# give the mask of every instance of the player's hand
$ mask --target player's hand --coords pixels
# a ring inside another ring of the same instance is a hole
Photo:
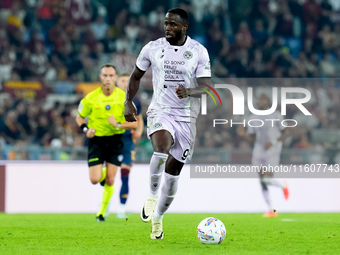
[[[141,132],[137,130],[133,130],[132,133],[132,139],[134,144],[140,143],[139,142],[141,138],[142,134]]]
[[[124,115],[126,120],[126,121],[131,122],[133,122],[137,121],[137,116],[136,118],[137,113],[137,109],[136,108],[133,104],[132,101],[125,101],[124,105],[125,105]]]
[[[118,124],[113,115],[111,115],[108,119],[109,123],[115,127],[119,126],[118,125]]]
[[[190,96],[190,89],[188,89],[183,86],[178,86],[180,87],[176,88],[175,87],[176,93],[179,99],[185,98],[189,96]]]
[[[270,149],[273,145],[271,142],[266,142],[265,145],[265,150],[266,150]]]
[[[87,138],[93,138],[95,133],[95,129],[93,128],[91,128],[87,130],[86,134]]]

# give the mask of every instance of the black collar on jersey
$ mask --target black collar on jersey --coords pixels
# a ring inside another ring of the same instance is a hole
[[[175,47],[180,47],[184,45],[185,45],[185,44],[187,40],[187,36],[188,37],[186,34],[184,42],[180,45],[175,45],[177,46],[173,45],[172,45],[174,48],[175,52],[179,51],[177,50],[179,49]]]
[[[187,39],[187,35],[186,34],[184,42],[179,46],[182,46],[186,43]]]

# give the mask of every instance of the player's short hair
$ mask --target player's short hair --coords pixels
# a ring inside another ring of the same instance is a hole
[[[131,75],[128,73],[122,73],[118,75],[118,78],[123,77],[127,77],[125,76],[129,77]]]
[[[102,65],[100,70],[102,70],[104,68],[110,68],[110,67],[114,68],[115,71],[117,71],[116,67],[112,64],[111,63],[107,63]]]
[[[170,13],[179,15],[181,19],[183,24],[188,24],[189,22],[189,16],[187,12],[183,9],[179,8],[172,8],[167,11],[167,13]]]

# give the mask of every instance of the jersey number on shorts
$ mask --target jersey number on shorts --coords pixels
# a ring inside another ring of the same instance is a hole
[[[183,152],[182,159],[183,160],[185,160],[189,154],[189,149],[187,149]]]

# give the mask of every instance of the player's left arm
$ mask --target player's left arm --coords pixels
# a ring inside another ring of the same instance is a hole
[[[289,129],[285,128],[282,130],[281,129],[281,134],[279,138],[276,140],[279,142],[284,142],[286,138],[290,135]]]
[[[144,127],[144,123],[143,119],[142,114],[139,114],[137,117],[137,121],[138,125],[136,129],[136,130],[133,131],[132,135],[133,143],[135,144],[139,143],[140,140],[143,133]]]
[[[288,129],[286,128],[285,128],[281,130],[281,134],[278,138],[271,141],[265,143],[265,149],[267,150],[278,143],[278,142],[282,142],[282,144],[289,135],[291,135],[288,133],[290,133]]]
[[[181,86],[178,88],[176,88],[176,91],[178,98],[185,98],[189,96],[192,97],[201,97],[202,94],[207,94],[207,91],[211,91],[210,90],[207,85],[211,86],[211,78],[209,77],[199,77],[201,78],[196,78],[197,83],[199,86],[195,88],[186,88],[182,86]]]
[[[209,55],[206,49],[202,46],[200,49],[200,54],[195,72],[196,79],[197,85],[195,88],[186,88],[182,86],[179,87],[176,91],[178,98],[185,98],[189,96],[192,97],[201,97],[202,94],[208,94],[210,91],[209,87],[211,87],[211,71]]]
[[[108,119],[109,123],[115,127],[118,128],[127,130],[131,129],[135,129],[137,128],[139,123],[138,124],[138,120],[134,122],[128,122],[126,121],[122,123],[116,121],[113,115],[111,115]]]
[[[282,142],[283,143],[286,138],[290,135],[290,132],[288,128],[282,126],[278,124],[281,123],[283,119],[282,114],[281,116],[278,112],[277,114],[277,119],[280,121],[275,122],[275,127],[281,131],[281,135],[277,138],[272,140],[265,143],[265,149],[267,150],[278,143],[278,142]]]

